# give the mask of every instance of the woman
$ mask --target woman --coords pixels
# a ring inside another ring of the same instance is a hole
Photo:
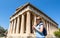
[[[37,17],[36,21],[37,25],[33,25],[32,27],[34,31],[35,29],[36,34],[35,32],[36,35],[36,38],[45,38],[43,32],[43,22],[42,22],[40,17]]]

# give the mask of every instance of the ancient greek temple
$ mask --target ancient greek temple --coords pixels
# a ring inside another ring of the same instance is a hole
[[[40,17],[42,20],[44,24],[45,29],[46,27],[47,33],[47,37],[49,35],[54,36],[53,32],[57,30],[58,30],[58,24],[48,16],[38,9],[31,4],[30,3],[26,3],[26,4],[16,9],[15,13],[10,17],[10,22],[7,36],[9,38],[35,38],[35,32],[36,31],[32,30],[32,25],[36,25],[36,17]]]

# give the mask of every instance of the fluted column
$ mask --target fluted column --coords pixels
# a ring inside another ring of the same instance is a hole
[[[36,27],[36,16],[34,14],[34,24]],[[35,31],[34,29],[34,33],[35,35]]]
[[[10,21],[8,32],[8,34],[11,34],[11,26],[12,26]]]
[[[30,33],[31,32],[30,28],[31,26],[30,25],[31,23],[30,12],[27,12],[27,16],[26,25],[26,33]]]
[[[13,31],[13,35],[15,33],[15,29],[16,23],[16,19],[14,19],[14,24]]]
[[[19,29],[20,17],[18,16],[17,18],[17,22],[16,33],[17,35],[19,33]]]
[[[24,33],[24,14],[22,14],[21,23],[21,31],[20,32],[21,34]]]
[[[13,22],[12,20],[11,27],[11,33],[13,33]]]
[[[48,21],[47,23],[47,35],[48,33]]]
[[[12,34],[13,25],[13,21],[11,21],[11,27],[10,31]]]
[[[49,23],[49,35],[50,33],[50,21]]]

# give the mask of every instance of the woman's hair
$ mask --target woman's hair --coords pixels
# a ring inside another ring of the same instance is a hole
[[[40,23],[35,26],[38,26],[39,24],[43,25],[43,22],[41,20]]]
[[[40,21],[40,23],[43,23],[43,21]]]

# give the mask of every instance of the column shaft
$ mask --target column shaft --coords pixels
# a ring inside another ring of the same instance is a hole
[[[14,19],[14,24],[13,31],[13,35],[15,33],[15,29],[16,23],[16,19]]]
[[[11,23],[10,21],[8,32],[9,35],[11,32],[11,25],[12,27]]]
[[[27,16],[26,25],[26,33],[30,33],[31,32],[30,28],[31,26],[30,25],[31,23],[30,12],[27,12]]]
[[[17,35],[19,33],[19,29],[20,17],[18,15],[17,20],[17,24],[16,31]]]
[[[47,23],[47,35],[48,33],[48,21]]]
[[[36,16],[34,16],[34,24],[36,27]],[[34,29],[34,33],[35,35],[35,31]]]
[[[11,29],[11,33],[13,33],[13,22],[12,20]]]
[[[21,24],[21,31],[20,32],[21,34],[24,33],[24,15],[22,13]]]
[[[50,22],[49,24],[49,35],[50,33]]]

